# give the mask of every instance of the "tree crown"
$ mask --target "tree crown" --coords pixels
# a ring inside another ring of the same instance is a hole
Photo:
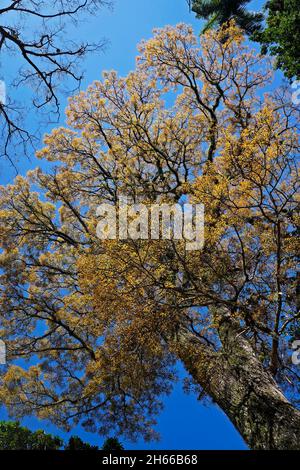
[[[232,21],[227,30],[209,31],[201,38],[201,48],[191,28],[183,24],[154,31],[154,38],[141,44],[136,70],[123,79],[112,71],[70,101],[67,113],[68,127],[56,129],[45,137],[45,146],[37,156],[50,162],[53,169],[44,173],[40,168],[0,189],[1,278],[0,295],[2,336],[7,343],[9,367],[2,379],[1,397],[13,414],[19,416],[32,412],[67,428],[80,422],[89,430],[107,434],[113,430],[135,437],[139,432],[146,438],[153,437],[153,417],[161,408],[160,395],[168,393],[176,374],[174,365],[178,356],[178,337],[187,332],[210,349],[212,355],[222,354],[218,328],[227,314],[237,322],[264,364],[293,396],[296,389],[297,371],[288,358],[288,342],[294,335],[298,322],[297,298],[296,255],[299,250],[296,239],[298,176],[295,155],[298,148],[294,107],[286,93],[263,97],[258,90],[269,82],[266,60],[249,49],[240,31]],[[154,202],[179,203],[184,199],[205,205],[205,248],[195,252],[186,252],[184,240],[98,240],[96,209],[101,202],[117,205],[122,194],[149,205]],[[31,360],[31,365],[25,368],[13,363],[18,358]]]

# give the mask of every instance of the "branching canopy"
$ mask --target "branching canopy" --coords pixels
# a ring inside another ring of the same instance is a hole
[[[136,70],[123,79],[112,71],[70,101],[67,113],[68,127],[56,129],[45,137],[45,146],[37,155],[51,162],[52,171],[44,172],[38,169],[0,189],[0,238],[2,247],[0,289],[1,335],[7,344],[9,367],[2,379],[1,397],[12,414],[21,416],[29,412],[68,427],[80,422],[88,429],[105,433],[112,429],[134,436],[152,437],[153,416],[160,410],[160,396],[168,392],[176,375],[174,366],[179,356],[177,338],[187,332],[208,349],[211,358],[222,356],[218,326],[225,310],[238,323],[266,370],[270,371],[291,399],[297,394],[298,371],[289,358],[289,344],[299,327],[296,264],[299,242],[297,238],[299,181],[296,157],[299,147],[296,130],[296,110],[286,92],[264,96],[259,90],[269,82],[268,63],[247,47],[239,29],[232,22],[227,31],[209,31],[201,38],[201,47],[191,28],[183,24],[155,31],[152,39],[140,45]],[[202,251],[186,252],[184,240],[99,240],[96,235],[96,208],[101,202],[116,205],[122,194],[146,204],[187,200],[205,205],[205,247]]]

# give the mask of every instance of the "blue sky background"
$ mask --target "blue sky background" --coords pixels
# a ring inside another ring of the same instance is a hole
[[[201,22],[195,18],[193,13],[189,13],[186,0],[115,0],[113,11],[102,11],[85,23],[81,23],[76,29],[70,29],[69,34],[82,40],[93,42],[104,36],[110,41],[105,51],[92,55],[82,64],[85,71],[85,78],[82,84],[82,89],[86,88],[92,81],[100,78],[103,70],[115,69],[123,76],[135,67],[136,45],[143,39],[151,37],[152,28],[183,22],[192,24],[197,32],[201,30]],[[245,449],[245,444],[225,415],[213,404],[206,406],[198,402],[195,396],[185,394],[182,389],[182,383],[175,386],[173,393],[164,400],[165,408],[159,417],[157,429],[161,435],[161,440],[157,443],[131,443],[123,440],[126,449]],[[81,428],[77,428],[70,434],[63,433],[48,423],[40,422],[35,419],[29,418],[24,420],[24,424],[34,430],[40,428],[58,435],[66,439],[72,434],[80,435],[84,440],[101,446],[103,438],[89,433],[85,433]],[[5,62],[0,65],[0,77],[8,82],[13,77],[16,67],[15,59],[6,58]],[[0,165],[0,183],[5,184],[12,181],[15,171],[6,163],[2,161]],[[17,166],[21,174],[42,163],[36,161],[33,154],[29,160],[20,158]],[[7,89],[8,93],[13,93],[16,98],[28,95],[26,89],[17,92]],[[253,9],[259,10],[265,2],[261,0],[250,3]],[[0,413],[0,419],[7,419],[6,413],[4,409]],[[281,76],[277,71],[275,84],[281,81]],[[62,109],[66,104],[66,97],[61,97]],[[59,125],[64,123],[63,113]],[[31,126],[35,128],[34,117]],[[51,130],[51,126],[44,130]]]

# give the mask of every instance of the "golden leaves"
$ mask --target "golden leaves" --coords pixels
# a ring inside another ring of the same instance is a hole
[[[231,306],[240,322],[261,320],[264,324],[272,324],[279,296],[277,286],[280,281],[285,296],[284,315],[290,319],[296,308],[290,291],[289,273],[294,270],[298,244],[296,235],[298,172],[295,162],[297,139],[288,113],[284,113],[276,101],[269,98],[260,103],[257,88],[267,82],[269,74],[264,74],[262,59],[244,45],[240,32],[232,22],[227,31],[209,31],[201,40],[201,50],[191,28],[185,24],[154,31],[154,38],[142,43],[136,70],[123,79],[115,72],[108,72],[85,91],[70,99],[67,114],[69,127],[56,129],[45,137],[45,146],[37,156],[57,164],[46,173],[36,169],[24,178],[18,177],[13,185],[0,188],[1,244],[1,319],[14,356],[39,357],[40,369],[9,368],[3,390],[13,389],[12,403],[17,404],[19,397],[23,408],[36,405],[42,417],[49,416],[57,422],[90,416],[90,425],[100,420],[107,421],[127,413],[132,430],[142,421],[141,408],[152,412],[157,406],[156,396],[168,390],[174,356],[171,344],[181,328],[187,328],[217,348],[219,343],[216,313],[221,305]],[[175,240],[99,240],[96,235],[96,207],[102,203],[117,205],[122,195],[147,204],[180,202],[205,203],[205,248],[192,253],[185,251],[184,242]],[[16,383],[23,385],[18,395]]]

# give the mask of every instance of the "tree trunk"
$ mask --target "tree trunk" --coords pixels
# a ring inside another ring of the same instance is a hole
[[[202,343],[196,336],[189,332],[183,332],[178,335],[175,348],[178,356],[191,376],[220,407],[227,415],[251,449],[300,449],[300,413],[285,397],[268,371],[266,371],[257,357],[250,343],[242,334],[240,329],[228,315],[224,317],[219,329],[219,334],[222,345],[222,349],[217,353]]]

